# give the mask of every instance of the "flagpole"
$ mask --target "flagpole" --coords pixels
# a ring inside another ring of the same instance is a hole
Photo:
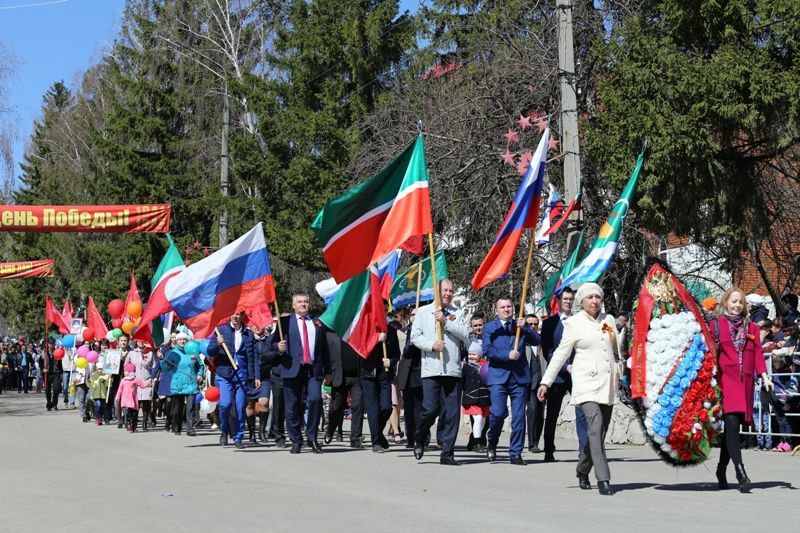
[[[239,368],[236,362],[232,356],[224,340],[219,344],[221,344],[234,370],[238,370]],[[214,329],[216,335],[221,336],[221,334],[216,326]]]
[[[530,273],[533,256],[533,252],[535,244],[535,239],[533,234],[533,230],[529,230],[529,246],[525,272],[522,290],[519,312],[519,318],[524,318],[525,306],[526,299],[529,282]],[[518,346],[521,333],[521,328],[517,325],[516,328],[515,341],[512,349],[516,350]]]
[[[431,271],[433,287],[434,305],[434,312],[440,309],[440,305],[439,290],[436,271],[435,262],[433,259],[435,251],[432,232],[428,236],[429,249],[431,258]],[[438,342],[443,340],[442,324],[437,320],[435,320]],[[445,372],[444,359],[444,355],[443,351],[439,351],[439,357],[443,375]]]
[[[281,322],[280,321],[280,314],[278,306],[278,303],[277,298],[274,302],[276,315],[275,318],[277,323],[277,327],[279,335],[279,340],[283,342],[284,339]]]
[[[48,328],[47,305],[47,295],[46,298],[46,310],[45,314],[44,343],[44,380],[45,390],[48,391],[48,380],[49,366],[48,343]],[[58,398],[55,399],[58,400]]]

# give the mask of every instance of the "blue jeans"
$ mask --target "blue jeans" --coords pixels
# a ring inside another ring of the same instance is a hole
[[[513,458],[521,455],[524,447],[525,427],[526,422],[525,409],[530,388],[530,383],[518,383],[512,374],[505,384],[489,385],[491,401],[489,422],[488,441],[489,448],[495,449],[499,440],[504,421],[508,414],[507,399],[511,397],[511,431],[509,447],[509,457]]]
[[[232,406],[235,407],[235,417],[236,425],[233,437],[234,441],[243,441],[245,425],[246,385],[246,373],[239,369],[229,379],[216,374],[216,385],[220,391],[219,410],[220,408],[220,429],[223,436],[228,433],[230,425],[230,411]],[[193,405],[189,404],[186,409],[193,408]],[[187,430],[192,429],[187,427]]]
[[[71,374],[71,372],[62,372],[62,384],[63,400],[65,404],[70,403],[74,405],[74,396],[72,397],[69,396],[69,389]]]
[[[105,407],[105,399],[94,399],[94,405],[95,419],[99,420],[103,418]]]

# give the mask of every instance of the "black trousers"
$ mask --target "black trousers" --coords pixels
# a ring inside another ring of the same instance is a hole
[[[381,373],[375,378],[360,378],[365,412],[366,410],[370,431],[371,443],[373,447],[377,445],[387,448],[388,444],[383,434],[383,429],[388,421],[392,411],[391,394],[391,386],[385,373]]]
[[[277,441],[281,440],[285,441],[285,408],[283,388],[283,379],[271,373],[270,378],[270,386],[272,393],[271,414],[272,420],[272,424],[269,436]]]
[[[413,447],[415,443],[415,436],[417,428],[421,426],[423,396],[422,387],[408,387],[403,392],[405,433],[407,438],[407,447]]]
[[[526,414],[528,441],[528,448],[538,447],[539,442],[543,429],[545,417],[545,403],[539,401],[536,395],[536,389],[530,389],[529,396],[526,406]]]
[[[554,443],[558,417],[560,412],[563,399],[568,390],[566,383],[553,383],[547,393],[545,408],[546,412],[544,422],[544,449],[545,453],[550,454],[554,453],[555,449]]]
[[[351,397],[351,416],[350,443],[360,443],[363,430],[363,409],[362,388],[360,379],[356,377],[346,377],[342,385],[336,387],[332,387],[331,393],[332,397],[332,406],[329,413],[329,423],[326,429],[326,433],[332,437],[335,431],[342,423],[347,405],[348,392]]]
[[[423,401],[421,421],[414,438],[416,445],[427,442],[430,436],[430,430],[437,416],[442,416],[442,427],[441,434],[436,437],[441,446],[441,458],[453,457],[458,428],[461,390],[461,379],[448,376],[422,378]]]
[[[46,376],[46,386],[45,390],[46,404],[47,408],[57,407],[61,390],[61,373],[48,373]]]

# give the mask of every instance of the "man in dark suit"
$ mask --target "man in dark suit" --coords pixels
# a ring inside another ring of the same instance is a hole
[[[545,462],[554,462],[555,441],[555,432],[564,395],[571,390],[571,380],[569,371],[571,364],[571,357],[563,366],[555,381],[548,391],[545,409],[544,440]],[[566,287],[559,296],[559,313],[553,315],[542,322],[541,341],[541,347],[544,358],[549,364],[553,354],[560,343],[563,330],[563,323],[571,314],[574,298],[574,292],[570,287]],[[576,427],[579,439],[579,450],[583,449],[588,438],[586,422],[580,407],[576,406]]]
[[[281,355],[280,368],[284,389],[285,412],[288,432],[292,445],[290,452],[294,454],[300,453],[302,444],[303,392],[306,391],[306,406],[308,413],[306,424],[307,442],[314,453],[322,453],[322,448],[316,438],[322,410],[322,399],[321,390],[323,379],[326,384],[331,382],[329,354],[324,332],[320,324],[314,321],[310,315],[310,301],[307,293],[295,293],[292,298],[292,306],[294,313],[281,319],[282,330],[285,337],[281,341],[277,330],[271,340],[272,349]]]
[[[245,426],[245,415],[247,384],[251,378],[256,389],[261,386],[260,364],[255,355],[253,333],[243,325],[244,312],[237,312],[232,315],[229,323],[218,328],[219,333],[211,338],[207,351],[209,356],[214,358],[216,373],[216,385],[220,390],[220,445],[227,445],[230,422],[230,411],[233,404],[235,416],[236,425],[233,437],[236,448],[242,449]],[[234,369],[223,347],[224,342],[239,368]]]
[[[544,402],[539,401],[536,392],[541,381],[542,371],[538,350],[534,347],[526,347],[526,353],[531,371],[531,381],[530,392],[526,408],[526,423],[528,438],[528,451],[532,453],[537,453],[541,451],[538,446],[544,423]],[[527,314],[525,318],[526,324],[531,327],[534,331],[539,331],[539,318],[534,314]]]
[[[406,340],[398,366],[397,373],[397,388],[403,391],[404,410],[403,415],[407,441],[406,448],[411,449],[415,447],[414,435],[421,422],[421,413],[423,397],[422,392],[421,367],[421,351],[411,341],[411,328],[416,315],[416,307],[410,311],[408,326],[404,330],[406,334]]]
[[[392,408],[391,397],[391,387],[388,376],[388,371],[392,363],[398,361],[400,357],[398,339],[396,331],[393,327],[389,327],[387,333],[382,333],[378,343],[371,352],[368,358],[361,361],[360,380],[364,403],[364,408],[367,413],[371,439],[372,451],[376,453],[382,453],[390,447],[382,431],[390,417]],[[384,357],[384,348],[383,343],[385,343],[386,357]]]
[[[364,448],[361,442],[363,423],[362,391],[359,376],[360,356],[332,330],[326,327],[325,333],[331,365],[332,383],[332,405],[329,415],[329,422],[324,437],[325,444],[329,444],[333,439],[334,433],[342,423],[347,403],[348,394],[351,398],[350,447],[357,449]]]
[[[537,346],[540,341],[539,335],[526,323],[524,318],[513,319],[513,305],[510,300],[501,298],[497,300],[495,307],[496,317],[484,327],[482,347],[489,364],[487,384],[490,390],[491,402],[489,422],[487,457],[492,463],[496,458],[496,448],[504,421],[508,414],[507,401],[511,397],[512,425],[509,449],[510,464],[525,465],[525,461],[521,456],[524,446],[525,424],[525,409],[531,381],[531,370],[525,355],[525,346]],[[519,343],[515,345],[516,335],[516,328],[521,328]]]

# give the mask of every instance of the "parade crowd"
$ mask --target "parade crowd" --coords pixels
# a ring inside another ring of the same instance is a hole
[[[530,314],[518,319],[510,299],[498,299],[492,319],[453,306],[454,286],[448,279],[439,283],[439,307],[430,304],[393,313],[388,330],[368,357],[363,357],[310,314],[309,294],[297,293],[292,296],[292,311],[267,328],[248,327],[246,313],[236,313],[207,340],[193,340],[191,332],[179,324],[163,346],[151,347],[122,335],[115,342],[95,341],[88,346],[99,354],[98,360],[81,368],[76,364],[80,343],[59,355],[55,338],[45,351],[21,339],[3,338],[1,392],[45,392],[47,410],[76,409],[83,422],[123,428],[132,433],[158,428],[192,437],[203,424],[220,431],[219,445],[240,447],[271,442],[295,455],[305,449],[322,454],[324,445],[349,438],[349,447],[383,453],[393,444],[408,447],[419,461],[429,449],[438,448],[441,464],[456,466],[455,447],[462,415],[470,417],[470,430],[465,449],[498,461],[498,440],[510,413],[510,436],[507,459],[513,465],[526,465],[522,452],[543,453],[544,462],[556,461],[555,433],[564,398],[569,394],[574,407],[580,457],[576,472],[581,488],[592,488],[587,474],[594,468],[600,494],[613,494],[604,443],[617,393],[620,353],[625,343],[627,317],[613,318],[602,312],[603,290],[594,283],[584,283],[576,292],[567,287],[559,296],[559,311],[549,316]],[[710,298],[702,302],[710,320],[730,321],[732,339],[736,341],[737,327],[758,328],[760,341],[755,354],[772,353],[773,377],[767,375],[763,357],[756,357],[752,404],[741,408],[743,416],[731,417],[731,425],[745,423],[752,412],[755,430],[766,430],[771,404],[779,433],[793,433],[787,413],[798,410],[797,358],[793,360],[798,338],[797,296],[785,295],[782,313],[770,320],[762,298],[731,288],[719,303]],[[793,449],[790,437],[757,436],[756,448],[784,452]],[[730,451],[740,483],[748,478],[727,435],[722,455]],[[721,488],[727,488],[722,460],[717,472]],[[112,373],[106,359],[117,352]],[[349,434],[342,431],[345,417],[351,421]],[[366,417],[369,436],[362,429]],[[726,418],[726,434],[733,434]],[[435,423],[435,441],[430,437]]]

